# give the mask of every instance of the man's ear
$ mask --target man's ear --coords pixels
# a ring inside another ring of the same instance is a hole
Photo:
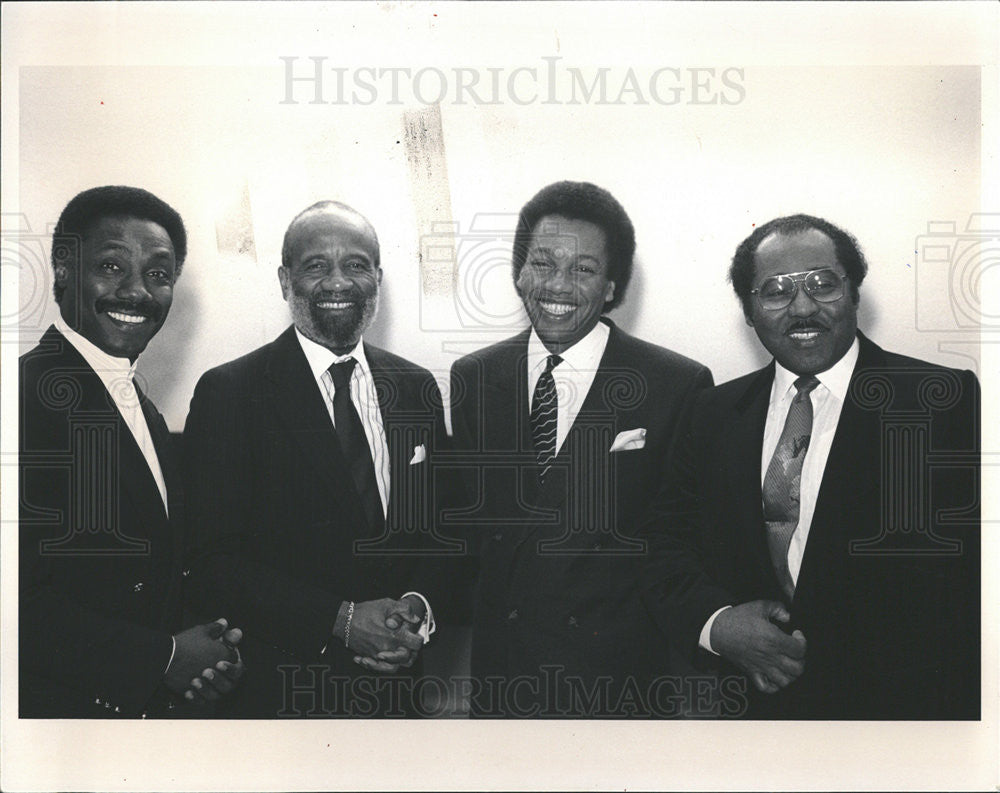
[[[66,287],[69,275],[65,264],[56,264],[54,270],[55,284],[61,289],[65,289]]]
[[[609,280],[606,289],[604,302],[607,303],[612,301],[614,297],[615,287],[615,282]]]
[[[754,327],[754,324],[752,316],[752,312],[746,302],[741,301],[741,307],[743,311],[745,321],[748,326]]]
[[[282,292],[283,299],[288,300],[290,289],[289,275],[286,267],[282,265],[277,268],[278,277]]]
[[[382,282],[383,272],[381,267],[376,267],[376,275],[377,282],[380,286]]]

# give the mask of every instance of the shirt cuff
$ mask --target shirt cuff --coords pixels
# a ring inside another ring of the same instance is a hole
[[[706,622],[700,634],[699,641],[699,646],[711,653],[715,655],[720,655],[712,647],[710,639],[711,629],[716,619],[721,612],[733,606],[726,605],[714,612]]]
[[[170,657],[166,666],[163,673],[163,676],[166,676],[176,652],[176,640],[174,636],[171,636],[172,645],[172,649]]]
[[[425,607],[425,616],[417,632],[423,639],[424,644],[429,643],[431,634],[435,632],[436,626],[432,610],[430,605],[426,598],[419,592],[411,591],[403,594],[400,599],[403,599],[409,595],[413,595],[419,598],[423,603]]]

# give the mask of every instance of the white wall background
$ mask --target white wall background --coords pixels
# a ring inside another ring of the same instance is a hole
[[[931,221],[956,221],[961,230],[980,203],[980,69],[960,66],[758,66],[725,60],[680,64],[657,49],[621,49],[606,61],[585,55],[594,31],[571,28],[532,44],[504,30],[515,51],[502,58],[392,49],[384,40],[378,59],[340,56],[342,31],[332,32],[325,50],[324,99],[337,97],[333,66],[436,64],[478,70],[485,84],[489,66],[545,68],[540,56],[559,52],[559,68],[577,67],[591,80],[599,67],[608,67],[609,102],[630,66],[642,80],[663,65],[717,69],[710,92],[740,98],[717,78],[724,68],[741,68],[744,96],[738,104],[692,105],[690,87],[676,106],[574,104],[520,106],[507,94],[498,105],[455,104],[453,88],[437,109],[415,101],[407,88],[396,106],[386,81],[373,104],[313,105],[313,85],[296,84],[286,105],[285,65],[276,56],[271,66],[31,67],[20,72],[20,210],[36,233],[55,221],[64,203],[78,191],[109,182],[144,186],[181,212],[190,234],[188,258],[166,326],[140,360],[140,369],[172,430],[182,429],[190,396],[201,372],[273,339],[290,321],[275,275],[283,230],[296,212],[322,197],[345,201],[371,218],[381,238],[385,274],[381,316],[367,337],[434,370],[443,382],[454,358],[525,324],[509,276],[509,243],[517,211],[539,187],[559,179],[591,180],[613,191],[633,218],[638,240],[636,271],[626,302],[612,315],[626,330],[707,363],[720,383],[769,360],[743,319],[725,278],[731,253],[756,224],[797,210],[826,217],[856,234],[867,254],[872,272],[862,291],[861,327],[883,346],[954,366],[976,367],[978,338],[954,332],[953,291],[944,266],[917,268],[916,241]],[[424,239],[436,221],[458,223],[457,278],[444,295],[421,288],[420,251],[440,257],[449,247]],[[21,349],[29,348],[54,315],[45,262],[21,276],[22,305],[35,307],[21,327]],[[433,121],[438,110],[442,132],[437,155],[408,161],[404,113]],[[249,253],[219,239],[219,228],[254,241]],[[314,73],[305,51],[294,64],[296,77]],[[920,279],[934,287],[922,292],[923,326],[916,308]],[[648,33],[680,34],[651,20]],[[437,82],[428,79],[422,95],[435,95]],[[532,96],[526,77],[516,96]],[[482,225],[499,233],[468,235]]]

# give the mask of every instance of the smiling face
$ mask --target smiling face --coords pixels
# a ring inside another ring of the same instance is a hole
[[[593,329],[614,293],[615,283],[608,278],[608,258],[605,232],[597,225],[588,221],[549,215],[540,219],[535,227],[524,264],[517,278],[516,287],[533,327],[546,348],[552,353],[558,354],[575,344]]]
[[[289,238],[287,264],[280,267],[278,273],[284,298],[289,304],[295,325],[303,335],[339,354],[345,354],[354,348],[377,312],[381,268],[377,266],[378,242],[370,226],[360,215],[336,208],[324,208],[306,214],[296,221]]]
[[[54,273],[57,283],[64,290],[59,302],[61,315],[67,324],[109,355],[135,360],[162,325],[171,307],[176,270],[174,247],[166,230],[155,222],[127,217],[106,217],[97,220],[89,226],[82,240],[80,260],[58,264]]]
[[[826,371],[839,361],[852,345],[857,331],[857,304],[852,298],[850,286],[845,283],[845,295],[835,302],[821,303],[808,296],[800,283],[792,303],[783,309],[769,310],[762,309],[755,295],[751,297],[751,313],[747,318],[763,344],[779,363],[797,375],[810,375]],[[758,288],[766,278],[777,275],[830,268],[846,279],[846,273],[838,261],[832,240],[817,229],[810,230],[789,236],[776,233],[765,238],[758,247],[755,256],[754,289]]]

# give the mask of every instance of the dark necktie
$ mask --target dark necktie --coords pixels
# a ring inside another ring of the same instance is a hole
[[[329,369],[335,388],[333,403],[337,438],[350,470],[353,483],[363,506],[368,523],[373,529],[380,530],[384,524],[384,515],[371,452],[363,426],[350,394],[350,382],[353,370],[357,362],[353,357],[343,362],[332,364]]]
[[[794,382],[797,392],[789,409],[783,430],[764,478],[762,490],[764,515],[767,526],[768,545],[773,566],[783,590],[791,601],[795,588],[788,568],[787,557],[790,540],[798,524],[799,518],[801,471],[811,437],[813,414],[810,393],[819,383],[813,376],[801,376]]]
[[[559,355],[548,355],[546,367],[536,383],[530,413],[530,420],[533,439],[539,471],[539,480],[544,479],[556,454],[557,420],[557,397],[552,370],[563,361]]]

